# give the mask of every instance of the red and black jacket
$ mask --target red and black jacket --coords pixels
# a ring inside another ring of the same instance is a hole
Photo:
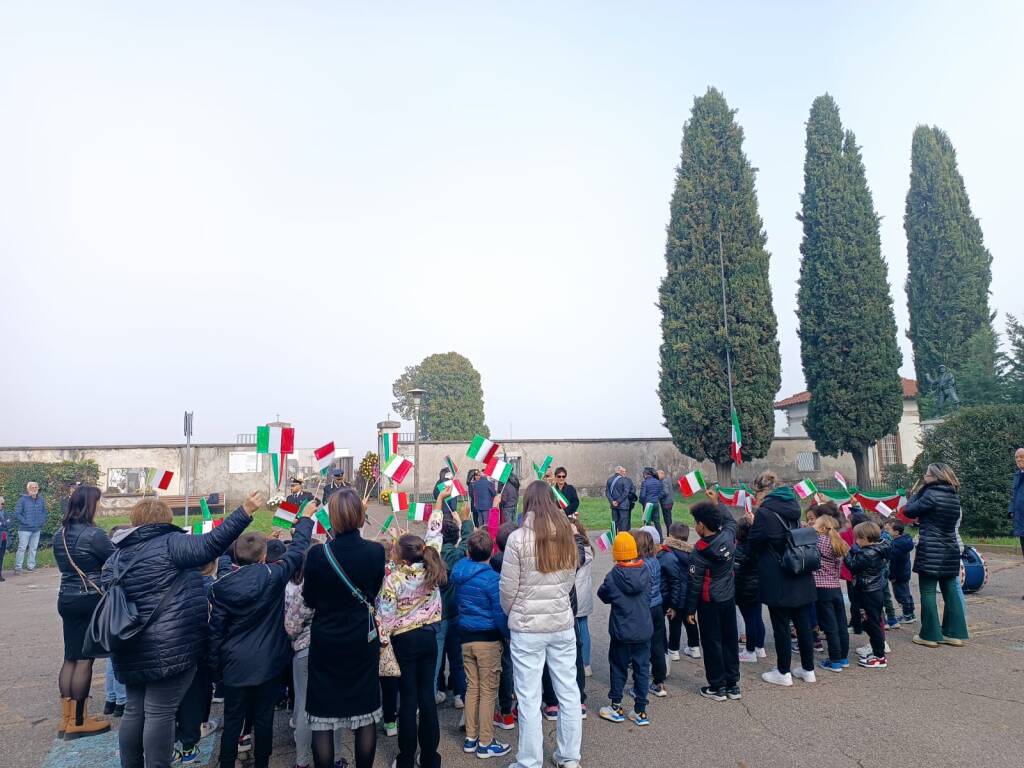
[[[715,534],[701,538],[696,544],[692,553],[689,571],[689,588],[687,592],[685,614],[694,614],[700,603],[720,603],[734,601],[735,595],[734,563],[736,523],[731,514],[725,510],[722,516],[723,522],[722,529]]]

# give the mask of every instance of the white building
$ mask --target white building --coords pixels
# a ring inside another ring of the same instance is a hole
[[[917,400],[918,394],[917,381],[903,377],[903,413],[896,432],[880,440],[869,453],[869,465],[872,476],[875,480],[879,479],[881,468],[891,464],[911,465],[920,452],[920,441],[922,434]],[[781,435],[788,437],[807,437],[804,421],[807,417],[811,394],[806,390],[774,403],[774,407],[785,414],[786,424]],[[804,472],[818,471],[820,465],[820,458],[815,453],[805,460],[818,466],[799,467]]]

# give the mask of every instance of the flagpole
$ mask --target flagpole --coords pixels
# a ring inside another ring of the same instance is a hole
[[[729,413],[730,425],[734,424],[732,420],[735,412],[731,363],[731,355],[727,311],[727,299],[724,266],[724,248],[720,223],[718,231],[720,271],[723,313],[723,324],[725,336],[725,346],[727,370],[727,379],[729,403]],[[730,468],[730,483],[731,479],[731,466]]]

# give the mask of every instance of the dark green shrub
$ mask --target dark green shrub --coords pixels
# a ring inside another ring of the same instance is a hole
[[[34,481],[40,484],[40,492],[46,502],[47,518],[41,537],[41,544],[50,542],[53,534],[60,525],[65,500],[69,498],[73,486],[78,482],[96,484],[99,476],[99,467],[93,460],[76,462],[68,461],[54,463],[26,462],[0,463],[0,494],[6,498],[5,506],[12,524],[11,531],[17,531],[17,525],[14,519],[14,512],[17,501],[25,491],[27,483]]]

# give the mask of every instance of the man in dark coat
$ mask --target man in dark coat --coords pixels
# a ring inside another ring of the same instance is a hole
[[[332,471],[332,480],[324,486],[322,498],[325,506],[332,495],[348,485],[345,480],[345,474],[343,469],[337,468]]]
[[[1014,457],[1015,463],[1017,468],[1014,473],[1012,488],[1012,493],[1009,505],[1008,513],[1013,526],[1013,535],[1019,537],[1022,553],[1024,555],[1024,446],[1016,450]]]
[[[497,491],[494,482],[481,472],[468,490],[471,496],[471,506],[474,524],[477,527],[486,524],[489,512],[492,507]]]
[[[652,504],[652,513],[650,521],[644,524],[651,524],[658,530],[659,539],[664,538],[660,517],[660,505],[664,490],[663,485],[656,472],[652,467],[646,467],[643,471],[643,479],[641,483],[639,494],[639,503],[644,510],[648,504]]]
[[[623,532],[630,530],[631,524],[631,498],[635,493],[635,488],[633,482],[626,474],[626,469],[619,465],[606,484],[606,496],[609,502],[611,511],[611,521],[614,533]]]
[[[287,502],[295,505],[300,508],[308,501],[314,499],[313,494],[308,491],[303,490],[303,481],[297,478],[292,478],[290,485],[290,493],[287,497]]]

